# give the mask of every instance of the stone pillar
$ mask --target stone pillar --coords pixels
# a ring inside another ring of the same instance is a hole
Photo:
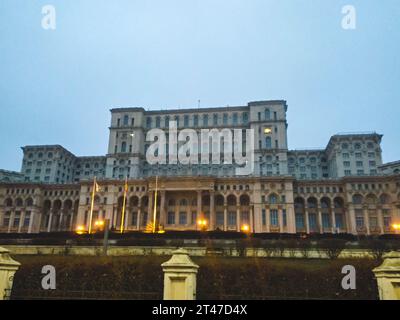
[[[52,223],[53,213],[54,212],[50,211],[48,224],[47,228],[47,232],[51,232]]]
[[[400,300],[400,252],[391,252],[383,256],[384,262],[378,267],[372,270],[374,273],[377,280],[379,295],[381,300]]]
[[[336,224],[336,220],[334,206],[332,205],[330,209],[331,210],[332,232],[333,233],[337,233]]]
[[[196,279],[199,266],[194,263],[190,258],[187,251],[181,248],[173,252],[173,255],[170,260],[161,265],[164,273],[164,300],[196,300]]]
[[[368,208],[364,207],[363,209],[364,217],[364,221],[366,232],[369,236],[370,232],[369,215],[369,213]]]
[[[21,232],[24,222],[26,212],[24,211],[20,211],[20,219],[18,229],[18,233],[22,233]]]
[[[236,206],[236,231],[241,231],[241,227],[240,206],[238,203]]]
[[[204,218],[202,212],[202,191],[197,191],[197,219],[202,219]],[[197,222],[196,223],[197,225]]]
[[[309,218],[308,207],[306,207],[305,210],[305,219],[306,233],[309,234],[310,232],[309,222]]]
[[[28,229],[28,233],[32,233],[33,231],[34,223],[35,215],[34,211],[31,211],[30,216],[29,226]]]
[[[278,217],[279,221],[278,220],[279,224],[280,233],[283,233],[283,215],[282,208],[280,208],[278,209],[279,219]]]
[[[215,206],[215,193],[216,192],[212,191],[210,193],[210,230],[214,230],[215,228],[216,219]]]
[[[10,215],[10,218],[8,228],[8,233],[12,232],[11,231],[11,229],[13,225],[15,216],[15,212],[13,210]]]
[[[147,223],[148,225],[149,221],[153,222],[153,192],[149,192],[148,201],[148,205],[147,220],[146,225]]]
[[[141,197],[140,199],[139,197],[138,205],[137,220],[137,231],[141,230],[140,229],[141,212],[142,204]]]
[[[0,300],[8,299],[10,296],[13,283],[14,273],[19,269],[20,263],[12,259],[9,254],[9,250],[4,248],[0,247]]]
[[[380,233],[383,234],[384,232],[384,224],[382,208],[379,208],[377,209],[378,213],[378,225],[380,229]]]
[[[320,234],[323,234],[323,229],[322,218],[322,214],[319,206],[317,206],[318,223]]]
[[[165,191],[161,191],[160,211],[160,220],[159,224],[163,226],[165,229],[166,216],[165,207],[166,193]]]
[[[349,227],[348,232],[352,234],[357,234],[356,225],[356,220],[354,207],[349,207],[348,210],[345,211],[345,215],[347,212],[349,215],[349,223],[348,229]]]
[[[227,205],[226,200],[225,198],[224,209],[224,231],[227,231],[227,224],[228,220],[227,213]]]
[[[250,230],[253,234],[255,232],[254,223],[254,216],[253,218],[254,212],[253,208],[251,205],[249,213],[250,217],[249,215],[250,226]]]

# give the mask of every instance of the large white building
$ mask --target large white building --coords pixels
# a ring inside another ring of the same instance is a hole
[[[400,221],[400,179],[398,163],[382,164],[381,135],[376,133],[357,133],[339,134],[332,136],[326,147],[316,150],[289,150],[287,138],[286,101],[252,101],[248,106],[150,111],[140,108],[112,108],[108,150],[106,156],[92,157],[79,157],[58,145],[23,147],[24,157],[19,181],[8,181],[0,183],[0,230],[4,232],[28,232],[72,230],[78,225],[87,225],[92,182],[96,176],[102,189],[95,197],[95,219],[110,218],[113,228],[121,225],[122,198],[124,181],[127,177],[129,186],[125,227],[130,230],[143,230],[151,219],[154,206],[155,176],[159,177],[158,191],[157,222],[167,230],[197,230],[197,219],[204,218],[210,231],[215,229],[240,231],[243,225],[248,225],[253,232],[319,232],[376,234],[393,232],[392,223]],[[193,129],[198,132],[202,129],[254,129],[254,171],[248,175],[236,175],[236,164],[168,164],[150,165],[145,156],[151,142],[146,141],[146,133],[155,128],[167,130],[171,121],[175,121],[178,130]]]

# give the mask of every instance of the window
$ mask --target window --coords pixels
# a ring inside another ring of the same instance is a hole
[[[223,226],[224,224],[224,213],[222,212],[217,212],[216,215],[216,222],[217,226]]]
[[[273,194],[269,196],[269,203],[272,204],[277,204],[278,202],[277,196],[274,194]]]
[[[213,116],[213,125],[218,125],[218,116],[219,115],[215,114]]]
[[[242,118],[243,116],[243,124],[246,124],[244,125],[248,124],[248,113],[244,112],[246,113],[243,113]]]
[[[355,149],[357,150],[361,149],[361,144],[360,143],[356,143],[354,146]]]
[[[229,212],[228,215],[228,224],[231,226],[236,226],[236,212]]]
[[[228,114],[224,113],[223,116],[223,124],[226,125],[228,124]]]
[[[147,128],[151,128],[152,124],[152,118],[151,117],[147,117],[146,120],[146,126]]]
[[[184,126],[187,127],[189,126],[189,117],[190,116],[186,115],[184,117]]]
[[[283,209],[282,212],[282,218],[283,226],[287,226],[287,218],[286,209]]]
[[[198,115],[194,115],[193,121],[193,125],[196,126],[198,126]]]
[[[351,176],[351,170],[345,170],[344,172],[345,176]]]
[[[273,226],[277,226],[279,225],[278,210],[274,209],[273,209],[271,210],[270,211],[270,217],[271,225]]]
[[[124,126],[128,126],[129,124],[129,116],[127,115],[125,115],[123,119],[123,124]]]
[[[233,125],[237,125],[238,123],[238,115],[239,114],[235,113],[233,115]]]
[[[343,153],[342,155],[343,159],[349,159],[349,154],[347,153]]]
[[[326,213],[323,213],[322,216],[322,224],[323,228],[330,228],[331,225],[330,220],[330,215]]]
[[[175,224],[175,213],[173,212],[168,212],[167,223],[167,224],[171,225]]]
[[[265,140],[265,145],[267,149],[271,149],[272,147],[272,142],[271,137],[266,137]]]
[[[296,214],[295,216],[296,224],[296,228],[299,229],[303,229],[304,227],[304,218],[303,214]]]
[[[359,167],[363,167],[363,162],[361,161],[356,161],[356,166]]]
[[[271,115],[270,114],[270,110],[269,109],[265,109],[265,120],[270,120]]]
[[[179,224],[182,225],[186,225],[187,223],[187,213],[185,212],[180,212],[179,215]]]
[[[160,128],[161,126],[161,119],[158,115],[156,118],[156,128]]]
[[[208,126],[208,115],[203,115],[203,126]]]
[[[344,161],[343,163],[344,167],[350,167],[350,161]]]
[[[124,153],[126,152],[126,148],[127,146],[126,142],[122,142],[121,147],[121,152]]]
[[[360,153],[355,153],[355,157],[359,159],[362,158],[362,154]]]
[[[264,209],[262,209],[262,223],[265,227],[266,223],[266,210]]]
[[[376,161],[369,161],[369,166],[373,166],[372,167],[376,166]]]

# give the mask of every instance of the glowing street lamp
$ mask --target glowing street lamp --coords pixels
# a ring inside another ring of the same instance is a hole
[[[396,233],[400,232],[400,224],[393,224],[392,227],[395,231]]]
[[[248,224],[244,224],[243,226],[242,224],[241,231],[245,233],[249,233],[250,231],[250,226]]]
[[[80,225],[76,228],[75,232],[79,235],[86,233],[85,227],[81,225]]]
[[[207,220],[203,219],[199,219],[198,222],[197,222],[201,230],[204,230],[202,231],[206,230],[207,226]]]

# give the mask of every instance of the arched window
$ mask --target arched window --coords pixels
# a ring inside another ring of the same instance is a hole
[[[208,126],[208,115],[203,115],[203,126]]]
[[[379,199],[381,204],[389,204],[391,201],[390,196],[386,194],[382,194]]]
[[[269,120],[271,115],[270,110],[269,109],[265,109],[265,120]]]
[[[357,194],[355,196],[354,194],[352,198],[353,204],[362,204],[363,200],[363,197],[361,195]]]
[[[123,143],[122,141],[121,148],[121,152],[124,153],[126,152],[126,149],[127,145],[125,141]]]
[[[128,115],[124,115],[123,121],[123,125],[126,126],[130,125],[129,124],[129,116]]]
[[[147,128],[151,128],[152,124],[152,118],[151,117],[147,117],[146,120],[146,126]]]
[[[277,204],[278,200],[278,197],[274,194],[273,194],[269,196],[269,203],[272,204]]]
[[[156,128],[160,128],[161,126],[161,119],[158,115],[156,118]]]
[[[181,199],[180,204],[180,206],[187,206],[188,203],[186,199]]]
[[[248,113],[246,112],[244,112],[242,116],[243,120],[243,124],[248,124]]]

